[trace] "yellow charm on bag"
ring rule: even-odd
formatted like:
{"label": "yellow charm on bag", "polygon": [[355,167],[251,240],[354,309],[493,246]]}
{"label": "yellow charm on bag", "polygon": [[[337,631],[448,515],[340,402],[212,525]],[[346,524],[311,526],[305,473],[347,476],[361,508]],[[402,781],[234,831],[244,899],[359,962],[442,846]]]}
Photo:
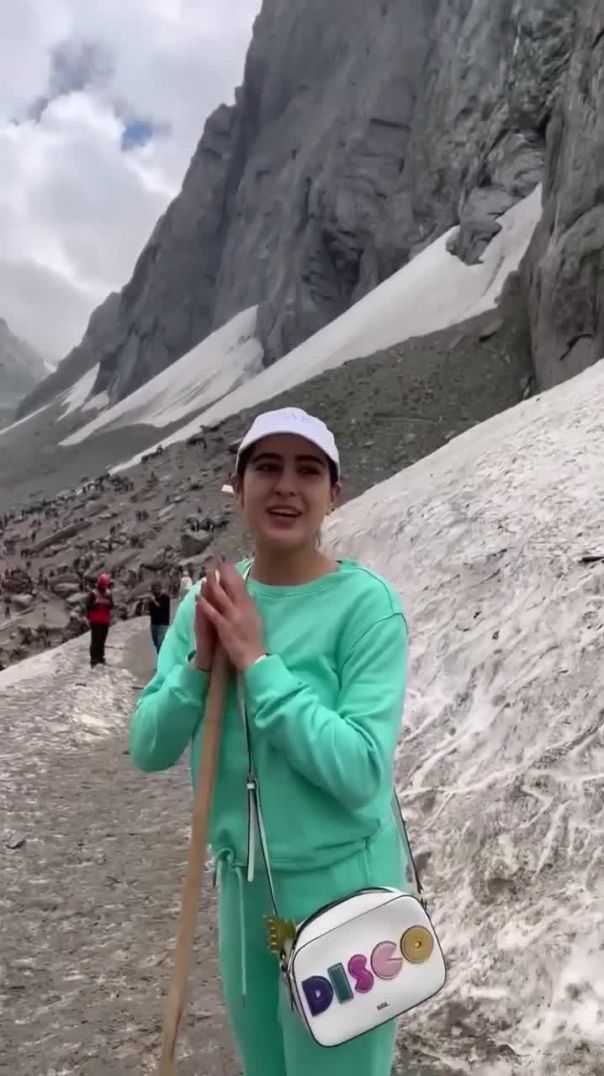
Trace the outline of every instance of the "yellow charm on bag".
{"label": "yellow charm on bag", "polygon": [[271,952],[280,953],[285,949],[287,942],[294,942],[296,934],[296,924],[292,921],[283,920],[275,916],[266,916],[265,921],[267,926],[268,938],[268,947]]}

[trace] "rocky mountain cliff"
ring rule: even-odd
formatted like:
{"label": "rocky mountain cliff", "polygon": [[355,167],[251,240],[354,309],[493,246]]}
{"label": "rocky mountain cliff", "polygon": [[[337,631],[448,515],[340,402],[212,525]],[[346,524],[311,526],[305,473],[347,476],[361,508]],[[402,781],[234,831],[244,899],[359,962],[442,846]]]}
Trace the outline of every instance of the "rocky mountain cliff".
{"label": "rocky mountain cliff", "polygon": [[43,382],[36,386],[19,408],[17,413],[19,417],[36,409],[70,387],[73,383],[89,371],[98,363],[108,336],[113,330],[120,305],[120,296],[116,293],[111,293],[92,314],[82,341],[67,355],[52,374]]}
{"label": "rocky mountain cliff", "polygon": [[542,383],[549,386],[561,382],[604,357],[604,0],[581,0],[576,9],[576,24],[573,50],[549,128],[545,181],[545,213],[536,234],[527,262],[534,362]]}
{"label": "rocky mountain cliff", "polygon": [[0,317],[0,427],[10,421],[17,405],[33,387],[37,383],[43,380],[48,373],[48,368],[42,358],[30,344],[13,334],[5,320]]}
{"label": "rocky mountain cliff", "polygon": [[327,20],[323,0],[264,0],[247,58],[243,83],[232,108],[221,107],[209,118],[178,197],[157,224],[129,282],[113,304],[95,341],[94,358],[100,363],[95,392],[106,390],[114,402],[174,361],[239,310],[259,303],[258,332],[270,364],[348,307],[449,226],[460,223],[455,252],[474,262],[498,228],[496,217],[545,178],[546,212],[527,267],[535,364],[540,385],[548,385],[595,360],[603,332],[596,301],[601,273],[597,250],[598,229],[604,226],[601,157],[604,153],[601,0],[425,0],[331,0]]}

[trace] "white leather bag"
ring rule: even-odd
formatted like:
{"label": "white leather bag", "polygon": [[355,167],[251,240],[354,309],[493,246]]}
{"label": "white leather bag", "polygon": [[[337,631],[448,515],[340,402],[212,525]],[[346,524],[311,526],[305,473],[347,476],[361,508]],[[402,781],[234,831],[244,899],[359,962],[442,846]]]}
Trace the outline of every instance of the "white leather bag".
{"label": "white leather bag", "polygon": [[295,938],[282,965],[294,1006],[316,1042],[325,1047],[338,1046],[392,1020],[434,996],[445,984],[446,969],[439,943],[425,908],[419,900],[396,889],[376,888],[358,892],[327,909],[322,909],[298,927]]}
{"label": "white leather bag", "polygon": [[267,875],[274,915],[268,918],[269,946],[278,956],[291,1003],[315,1041],[323,1047],[335,1047],[371,1031],[432,998],[445,984],[446,968],[442,950],[427,911],[426,903],[396,792],[393,793],[393,806],[416,895],[385,887],[367,888],[317,910],[313,915],[298,925],[279,918],[258,786],[253,763],[249,723],[242,687],[239,683],[239,701],[248,751],[248,880],[253,880],[257,834]]}

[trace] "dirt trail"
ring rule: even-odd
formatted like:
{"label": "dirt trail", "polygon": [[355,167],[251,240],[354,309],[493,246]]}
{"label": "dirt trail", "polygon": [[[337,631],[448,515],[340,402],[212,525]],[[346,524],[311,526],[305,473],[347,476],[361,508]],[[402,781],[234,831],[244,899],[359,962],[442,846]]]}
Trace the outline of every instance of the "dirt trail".
{"label": "dirt trail", "polygon": [[[146,777],[134,771],[127,753],[125,732],[136,689],[153,665],[147,629],[132,623],[113,628],[108,651],[109,668],[91,672],[86,664],[86,639],[79,639],[49,656],[48,672],[0,690],[0,712],[2,716],[0,814],[0,1072],[12,1076],[114,1076],[155,1072],[161,1030],[162,994],[170,980],[191,801],[187,759],[171,772]],[[206,883],[192,975],[191,999],[181,1038],[179,1076],[236,1076],[240,1073],[223,1012],[216,955],[213,894]]]}

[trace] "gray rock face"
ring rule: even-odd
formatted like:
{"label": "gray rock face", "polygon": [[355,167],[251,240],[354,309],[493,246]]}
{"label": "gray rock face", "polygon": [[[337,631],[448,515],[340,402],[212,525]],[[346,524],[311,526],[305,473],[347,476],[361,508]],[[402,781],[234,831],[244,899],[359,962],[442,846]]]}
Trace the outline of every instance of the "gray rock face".
{"label": "gray rock face", "polygon": [[13,334],[5,320],[0,317],[0,427],[12,420],[12,416],[18,403],[35,385],[46,377],[48,371],[44,361],[31,345]]}
{"label": "gray rock face", "polygon": [[544,217],[537,231],[527,262],[534,363],[540,384],[545,387],[561,382],[602,358],[604,353],[604,6],[601,0],[586,0],[578,5],[576,35],[571,62],[548,135]]}
{"label": "gray rock face", "polygon": [[244,81],[233,108],[221,107],[209,118],[179,195],[158,223],[116,305],[97,352],[100,368],[95,391],[107,390],[112,401],[122,397],[175,360],[241,309],[259,303],[258,331],[268,364],[275,361],[399,268],[417,250],[455,223],[461,223],[455,251],[469,262],[475,261],[498,226],[494,218],[530,191],[542,177],[550,123],[569,63],[573,41],[574,6],[563,0],[332,0],[327,15],[324,0],[264,0],[247,58]]}
{"label": "gray rock face", "polygon": [[52,374],[39,384],[22,402],[16,411],[18,419],[42,406],[64,391],[96,365],[103,350],[115,331],[115,321],[120,305],[119,294],[112,292],[92,314],[85,334],[80,344],[71,351]]}
{"label": "gray rock face", "polygon": [[122,292],[110,340],[101,355],[101,366],[95,391],[107,390],[113,399],[121,398],[169,365],[202,339],[212,327],[215,280],[224,240],[225,220],[225,199],[228,182],[236,184],[237,160],[243,156],[232,137],[235,114],[233,109],[222,106],[209,119],[184,181],[182,191],[159,221],[136,265],[133,276]]}

